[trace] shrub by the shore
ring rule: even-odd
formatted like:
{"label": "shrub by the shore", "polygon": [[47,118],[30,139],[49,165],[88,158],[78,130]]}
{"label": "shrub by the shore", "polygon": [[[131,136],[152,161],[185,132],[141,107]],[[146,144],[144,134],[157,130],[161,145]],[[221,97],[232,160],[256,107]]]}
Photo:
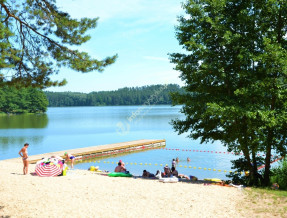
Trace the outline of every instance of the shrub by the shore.
{"label": "shrub by the shore", "polygon": [[283,190],[287,190],[287,159],[285,158],[281,161],[279,162],[279,166],[271,170],[272,174],[272,175],[270,180],[272,184],[275,183],[277,183],[279,185],[279,189]]}

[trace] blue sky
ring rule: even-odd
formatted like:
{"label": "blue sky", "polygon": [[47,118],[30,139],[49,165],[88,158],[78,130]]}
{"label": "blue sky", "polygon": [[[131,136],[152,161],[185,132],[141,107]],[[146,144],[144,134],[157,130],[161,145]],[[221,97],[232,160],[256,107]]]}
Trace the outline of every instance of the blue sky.
{"label": "blue sky", "polygon": [[104,1],[88,0],[58,0],[57,4],[60,9],[67,12],[74,18],[78,18],[87,17],[92,18],[99,17],[98,25],[96,29],[90,31],[91,40],[80,47],[79,49],[87,52],[93,57],[100,59],[117,54],[119,59],[112,65],[107,67],[102,73],[96,72],[92,72],[83,74],[69,69],[61,69],[60,73],[52,77],[52,79],[61,79],[66,78],[68,82],[67,86],[49,88],[48,91],[64,91],[83,92],[88,93],[94,91],[115,90],[119,88],[140,86],[158,84],[177,83],[175,84],[184,85],[179,76],[179,72],[173,70],[174,65],[170,63],[168,53],[181,52],[181,47],[175,37],[175,27],[177,24],[177,16],[182,15],[181,1],[177,0],[108,0]]}

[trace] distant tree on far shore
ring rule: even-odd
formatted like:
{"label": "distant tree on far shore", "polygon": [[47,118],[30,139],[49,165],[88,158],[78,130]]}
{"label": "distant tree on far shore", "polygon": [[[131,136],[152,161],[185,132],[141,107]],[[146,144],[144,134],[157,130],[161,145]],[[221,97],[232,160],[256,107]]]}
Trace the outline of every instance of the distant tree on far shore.
{"label": "distant tree on far shore", "polygon": [[88,94],[75,92],[45,92],[46,95],[49,101],[49,106],[52,107],[77,106],[104,106],[127,105],[140,105],[167,104],[171,104],[170,92],[183,92],[179,85],[170,84],[168,85],[153,85],[140,87],[122,88],[115,91],[106,91],[92,92]]}

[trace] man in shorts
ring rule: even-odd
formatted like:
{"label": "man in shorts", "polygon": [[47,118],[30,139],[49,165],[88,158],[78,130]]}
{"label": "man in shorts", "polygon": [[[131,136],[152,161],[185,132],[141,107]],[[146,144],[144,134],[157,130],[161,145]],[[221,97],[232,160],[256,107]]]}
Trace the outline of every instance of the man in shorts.
{"label": "man in shorts", "polygon": [[19,155],[22,157],[23,165],[24,165],[23,170],[24,175],[26,175],[28,172],[29,161],[28,160],[28,153],[27,149],[29,145],[28,143],[25,143],[23,148],[19,151]]}

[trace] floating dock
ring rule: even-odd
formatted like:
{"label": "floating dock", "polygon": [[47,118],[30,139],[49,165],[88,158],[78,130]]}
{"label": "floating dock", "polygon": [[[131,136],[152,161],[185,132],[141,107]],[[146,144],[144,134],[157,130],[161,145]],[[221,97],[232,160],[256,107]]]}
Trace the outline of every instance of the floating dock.
{"label": "floating dock", "polygon": [[[75,156],[76,158],[80,159],[84,159],[100,157],[107,156],[113,154],[117,154],[126,152],[130,152],[149,149],[166,146],[166,140],[153,140],[141,139],[143,140],[138,140],[118,143],[102,145],[88,147],[59,151],[41,154],[37,155],[33,155],[29,156],[29,163],[35,163],[45,157],[57,156],[64,157],[64,153],[67,152]],[[20,158],[15,158],[16,161]],[[9,159],[9,161],[13,160],[14,159]]]}

